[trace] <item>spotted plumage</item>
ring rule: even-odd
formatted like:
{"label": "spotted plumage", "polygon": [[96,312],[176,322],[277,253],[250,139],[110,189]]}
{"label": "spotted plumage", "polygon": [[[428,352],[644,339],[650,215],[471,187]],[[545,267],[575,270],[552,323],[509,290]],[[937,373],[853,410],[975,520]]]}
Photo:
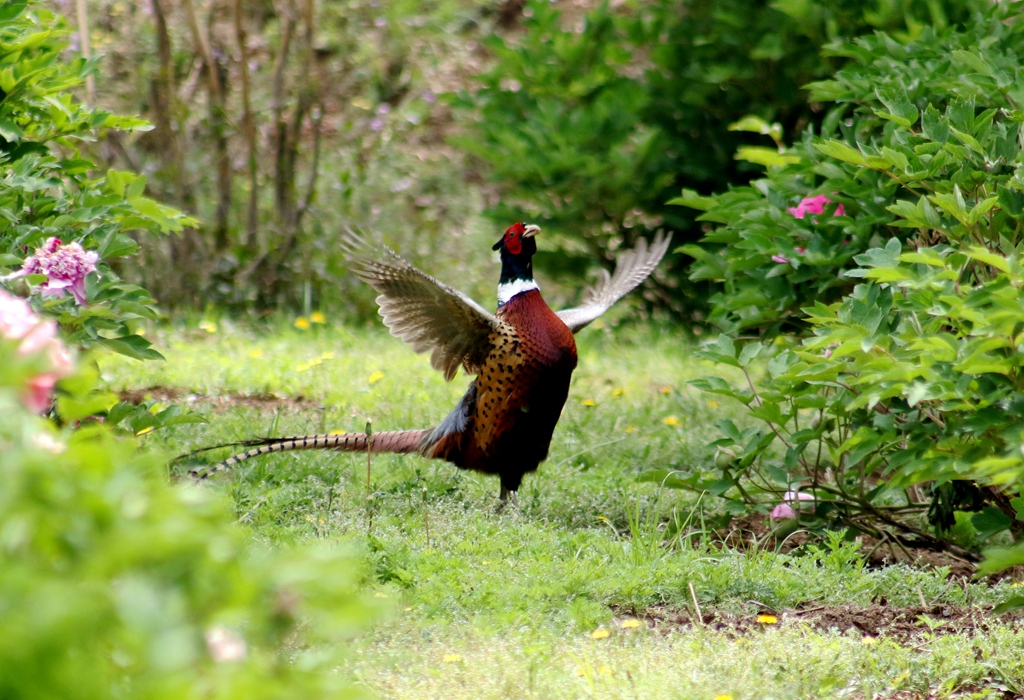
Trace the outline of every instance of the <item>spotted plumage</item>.
{"label": "spotted plumage", "polygon": [[418,452],[425,457],[446,460],[461,468],[500,476],[502,501],[517,491],[524,475],[535,470],[547,455],[551,438],[568,394],[570,379],[578,361],[573,334],[590,323],[650,274],[667,251],[669,238],[658,234],[650,248],[644,240],[620,257],[614,275],[604,274],[599,284],[588,292],[584,305],[556,313],[547,306],[533,277],[532,263],[539,227],[518,223],[509,228],[493,248],[500,252],[502,265],[496,313],[489,313],[466,296],[421,272],[379,241],[352,233],[345,243],[355,273],[379,292],[377,301],[382,319],[393,335],[411,344],[416,352],[431,352],[430,363],[450,381],[461,367],[474,378],[457,407],[434,429],[381,432],[372,436],[349,434],[272,438],[244,443],[259,446],[215,465],[205,476],[261,454],[302,449],[407,453]]}

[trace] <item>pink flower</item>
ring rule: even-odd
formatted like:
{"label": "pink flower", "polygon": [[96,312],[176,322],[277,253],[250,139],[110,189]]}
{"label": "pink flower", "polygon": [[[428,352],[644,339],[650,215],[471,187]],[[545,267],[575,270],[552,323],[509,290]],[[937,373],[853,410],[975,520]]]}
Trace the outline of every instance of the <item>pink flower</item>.
{"label": "pink flower", "polygon": [[771,520],[792,519],[797,519],[797,511],[789,504],[798,504],[802,501],[812,501],[816,499],[813,495],[796,491],[788,490],[783,497],[783,502],[776,506],[770,513]]}
{"label": "pink flower", "polygon": [[790,263],[789,259],[781,255],[774,255],[770,258],[773,262],[781,264]]}
{"label": "pink flower", "polygon": [[796,519],[797,515],[793,508],[787,504],[783,503],[778,505],[771,511],[770,516],[771,520],[792,519]]}
{"label": "pink flower", "polygon": [[44,296],[51,295],[62,296],[66,290],[71,292],[78,304],[86,304],[85,278],[88,274],[96,271],[97,253],[93,251],[85,251],[79,243],[73,242],[62,246],[60,238],[52,237],[25,260],[21,269],[6,279],[11,279],[32,274],[46,275],[48,279],[41,289]]}
{"label": "pink flower", "polygon": [[51,405],[53,389],[57,381],[71,372],[72,362],[69,352],[57,336],[57,326],[53,320],[42,320],[32,311],[24,300],[0,290],[0,338],[10,341],[19,341],[17,354],[21,356],[44,355],[48,365],[45,371],[29,378],[22,389],[21,398],[26,407],[37,413],[43,412]]}
{"label": "pink flower", "polygon": [[[826,195],[820,195],[815,197],[803,198],[795,208],[788,208],[787,211],[795,217],[799,219],[804,219],[806,214],[823,214],[825,205],[833,202]],[[845,214],[843,205],[839,204],[834,212],[833,216],[841,216]]]}
{"label": "pink flower", "polygon": [[797,246],[795,248],[794,246],[794,251],[799,254],[803,254],[806,253],[806,248]]}
{"label": "pink flower", "polygon": [[783,495],[783,500],[790,503],[801,501],[814,501],[815,497],[811,494],[790,490],[789,490]]}
{"label": "pink flower", "polygon": [[21,394],[21,402],[31,411],[38,414],[44,413],[51,406],[53,390],[58,378],[55,374],[48,373],[35,376],[28,381]]}

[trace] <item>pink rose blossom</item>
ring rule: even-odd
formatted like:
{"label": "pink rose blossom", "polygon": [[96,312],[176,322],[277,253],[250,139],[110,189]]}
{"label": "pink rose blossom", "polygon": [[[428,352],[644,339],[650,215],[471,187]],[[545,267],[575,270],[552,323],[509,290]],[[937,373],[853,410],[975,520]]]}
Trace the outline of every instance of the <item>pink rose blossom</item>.
{"label": "pink rose blossom", "polygon": [[98,255],[95,251],[85,251],[79,243],[75,242],[63,245],[59,238],[51,237],[32,255],[25,260],[21,269],[12,275],[8,275],[8,279],[34,274],[46,275],[48,279],[42,287],[43,296],[52,295],[62,296],[65,291],[70,291],[79,305],[86,303],[85,277],[96,270]]}
{"label": "pink rose blossom", "polygon": [[[799,219],[805,218],[806,214],[823,214],[825,205],[833,202],[826,195],[820,195],[815,197],[810,197],[802,199],[796,207],[786,209],[790,214]],[[845,214],[843,205],[839,204],[834,212],[834,216],[841,216]]]}
{"label": "pink rose blossom", "polygon": [[771,511],[770,516],[771,520],[792,519],[797,519],[797,511],[789,504],[798,504],[802,501],[812,501],[816,499],[813,495],[796,491],[788,490],[783,497],[783,502],[778,505]]}
{"label": "pink rose blossom", "polygon": [[24,300],[0,290],[0,338],[10,341],[19,341],[17,352],[19,356],[44,355],[48,365],[45,371],[28,379],[21,393],[22,402],[33,412],[42,413],[51,405],[53,389],[57,381],[71,372],[72,362],[69,352],[57,336],[57,326],[53,320],[42,320],[32,311]]}
{"label": "pink rose blossom", "polygon": [[789,505],[784,503],[778,505],[771,511],[770,516],[771,520],[792,519],[796,519],[797,515],[793,508]]}
{"label": "pink rose blossom", "polygon": [[781,264],[790,263],[789,259],[781,255],[774,255],[770,258],[773,262]]}

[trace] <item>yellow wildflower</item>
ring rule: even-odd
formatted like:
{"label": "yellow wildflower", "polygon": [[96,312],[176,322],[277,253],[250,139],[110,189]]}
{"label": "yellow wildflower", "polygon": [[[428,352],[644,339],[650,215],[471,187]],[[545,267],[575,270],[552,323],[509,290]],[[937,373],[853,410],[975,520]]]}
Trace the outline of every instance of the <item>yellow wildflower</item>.
{"label": "yellow wildflower", "polygon": [[586,675],[584,669],[581,669],[583,668],[577,666],[574,670],[574,674],[579,677],[583,677]]}
{"label": "yellow wildflower", "polygon": [[661,388],[661,393],[665,395],[666,395],[670,394],[672,390],[671,387],[666,387]]}
{"label": "yellow wildflower", "polygon": [[205,320],[198,324],[199,328],[211,334],[217,333],[217,325],[213,321]]}
{"label": "yellow wildflower", "polygon": [[628,434],[632,434],[636,431],[636,427],[634,426],[628,426],[625,430]]}
{"label": "yellow wildflower", "polygon": [[249,357],[254,358],[258,358],[262,356],[262,350],[257,348],[252,350],[248,353]]}
{"label": "yellow wildflower", "polygon": [[683,423],[676,416],[672,415],[664,418],[662,422],[666,425],[672,427],[680,426]]}
{"label": "yellow wildflower", "polygon": [[458,654],[444,654],[441,660],[445,663],[456,663],[462,660],[462,656]]}
{"label": "yellow wildflower", "polygon": [[308,319],[304,317],[299,317],[295,320],[293,325],[297,328],[301,330],[308,330],[310,327],[310,323]]}
{"label": "yellow wildflower", "polygon": [[591,633],[591,637],[595,639],[602,639],[606,638],[610,635],[610,631],[605,628],[598,628]]}
{"label": "yellow wildflower", "polygon": [[309,319],[311,323],[320,324],[326,324],[326,315],[319,311],[315,311],[310,315]]}
{"label": "yellow wildflower", "polygon": [[585,399],[580,402],[584,406],[591,407],[596,405],[594,400],[590,399]]}
{"label": "yellow wildflower", "polygon": [[716,409],[720,408],[719,403],[713,400],[709,400],[707,403],[708,407],[712,409]]}
{"label": "yellow wildflower", "polygon": [[368,381],[369,384],[372,385],[383,379],[384,373],[378,370],[374,372],[369,376]]}
{"label": "yellow wildflower", "polygon": [[619,397],[623,395],[624,395],[625,391],[623,388],[617,388],[613,390],[612,395],[614,397]]}
{"label": "yellow wildflower", "polygon": [[770,625],[775,624],[779,621],[776,616],[771,614],[761,614],[757,616],[756,620],[759,624],[763,624]]}
{"label": "yellow wildflower", "polygon": [[732,696],[729,694],[722,694],[715,696],[714,700],[732,700]]}
{"label": "yellow wildflower", "polygon": [[609,675],[612,673],[612,669],[608,665],[604,665],[599,667],[597,671],[598,675]]}
{"label": "yellow wildflower", "polygon": [[632,629],[640,627],[641,625],[640,621],[636,619],[628,619],[620,621],[619,627],[623,629]]}
{"label": "yellow wildflower", "polygon": [[862,637],[862,644],[869,646],[876,644],[877,640],[874,636],[866,635]]}

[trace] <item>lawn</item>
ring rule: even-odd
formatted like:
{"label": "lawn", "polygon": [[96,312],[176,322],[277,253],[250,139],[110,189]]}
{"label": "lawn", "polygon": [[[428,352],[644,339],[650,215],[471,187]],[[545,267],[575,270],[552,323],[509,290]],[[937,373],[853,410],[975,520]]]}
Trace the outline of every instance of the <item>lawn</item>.
{"label": "lawn", "polygon": [[[496,513],[498,480],[409,456],[374,456],[368,489],[366,456],[323,452],[293,453],[257,458],[208,484],[232,498],[239,518],[260,539],[281,546],[315,537],[354,549],[367,564],[367,585],[391,607],[387,618],[355,639],[343,672],[385,698],[678,698],[1003,697],[1024,692],[1024,632],[1015,617],[991,618],[986,608],[1010,595],[1012,582],[974,582],[941,568],[868,567],[856,544],[837,537],[790,554],[777,553],[772,538],[747,538],[728,549],[706,533],[705,520],[718,512],[716,503],[635,479],[646,468],[681,467],[712,459],[713,421],[725,416],[743,422],[743,412],[687,386],[688,379],[724,371],[691,357],[691,344],[680,334],[646,327],[588,328],[579,335],[580,365],[547,461],[522,484],[518,509]],[[108,355],[98,359],[107,385],[134,398],[184,404],[208,422],[156,431],[146,439],[171,456],[209,445],[260,436],[345,431],[431,427],[456,403],[468,381],[461,374],[449,385],[413,352],[378,327],[270,325],[257,332],[224,322],[191,322],[149,334],[171,361],[140,363]],[[224,449],[201,456],[210,463],[231,454]]]}

